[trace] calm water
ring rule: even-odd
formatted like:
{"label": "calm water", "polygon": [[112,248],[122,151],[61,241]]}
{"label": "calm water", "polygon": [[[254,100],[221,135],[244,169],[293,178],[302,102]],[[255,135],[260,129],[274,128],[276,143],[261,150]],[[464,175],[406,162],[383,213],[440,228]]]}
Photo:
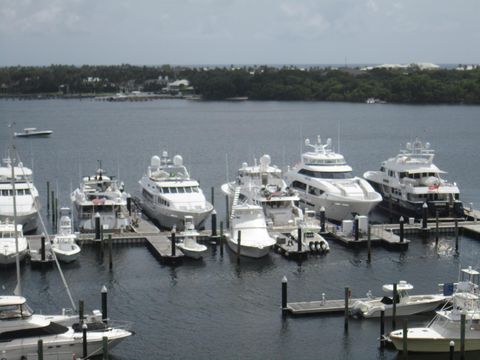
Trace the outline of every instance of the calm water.
{"label": "calm water", "polygon": [[[193,176],[199,180],[209,198],[210,188],[215,186],[215,199],[220,218],[224,217],[224,198],[218,188],[228,176],[231,180],[242,161],[252,162],[266,152],[271,155],[273,163],[283,166],[298,162],[304,137],[332,137],[335,148],[340,134],[340,149],[357,174],[379,167],[380,162],[391,156],[416,136],[430,142],[437,153],[435,164],[450,173],[445,177],[460,184],[463,201],[480,205],[478,141],[480,137],[480,106],[410,106],[289,102],[246,102],[242,103],[171,101],[136,103],[115,103],[55,100],[51,101],[0,101],[0,149],[5,155],[9,140],[7,123],[15,122],[17,129],[32,127],[55,130],[50,139],[17,139],[16,143],[24,163],[34,168],[35,183],[44,200],[47,180],[56,188],[61,205],[68,206],[68,193],[78,185],[80,175],[94,174],[99,159],[109,174],[117,175],[125,182],[127,191],[134,193],[151,156],[165,149],[182,155]],[[109,288],[109,314],[111,318],[133,321],[136,334],[114,350],[114,359],[328,359],[397,359],[397,353],[390,350],[378,351],[376,339],[379,332],[378,321],[351,320],[349,335],[343,334],[343,316],[282,318],[280,311],[280,281],[285,274],[289,281],[289,300],[317,300],[324,291],[328,298],[343,298],[343,286],[351,286],[354,296],[363,296],[369,288],[379,296],[382,284],[400,280],[412,281],[419,293],[435,292],[438,283],[456,280],[459,266],[480,266],[478,259],[480,242],[461,237],[461,256],[453,256],[453,238],[445,236],[436,250],[431,240],[416,239],[404,253],[375,248],[371,266],[366,263],[366,251],[352,251],[333,243],[331,253],[325,256],[313,257],[301,264],[286,260],[274,253],[262,260],[243,259],[239,266],[228,249],[222,258],[212,246],[210,255],[201,262],[187,261],[180,267],[173,268],[159,264],[143,246],[115,246],[114,270],[110,273],[94,247],[84,247],[80,261],[63,268],[75,299],[85,299],[88,309],[100,308],[100,290],[103,283]],[[55,312],[70,305],[56,270],[38,271],[22,265],[23,290],[36,311]],[[11,293],[15,282],[14,269],[0,269],[2,293]],[[424,324],[432,315],[410,317],[410,324]],[[410,356],[410,359],[446,359],[440,356]]]}

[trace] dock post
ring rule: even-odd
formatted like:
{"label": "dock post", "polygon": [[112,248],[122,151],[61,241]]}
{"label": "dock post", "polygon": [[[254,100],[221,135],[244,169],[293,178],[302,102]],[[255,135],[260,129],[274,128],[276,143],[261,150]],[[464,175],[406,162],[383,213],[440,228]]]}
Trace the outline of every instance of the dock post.
{"label": "dock post", "polygon": [[371,226],[372,225],[368,224],[367,237],[367,263],[370,264],[371,262]]}
{"label": "dock post", "polygon": [[455,252],[458,256],[459,252],[459,235],[458,220],[459,219],[455,218]]}
{"label": "dock post", "polygon": [[394,283],[393,286],[393,295],[392,314],[392,329],[393,331],[396,327],[396,307],[398,295],[397,288],[397,283]]}
{"label": "dock post", "polygon": [[287,310],[287,295],[288,281],[286,276],[284,274],[284,277],[282,279],[282,314],[286,314]]}
{"label": "dock post", "polygon": [[176,234],[175,230],[172,229],[171,236],[171,256],[174,257],[176,256]]}
{"label": "dock post", "polygon": [[299,227],[297,230],[297,249],[298,253],[301,253],[302,251],[302,229]]}
{"label": "dock post", "polygon": [[45,250],[45,237],[42,233],[41,240],[41,261],[44,262],[46,257]]}
{"label": "dock post", "polygon": [[359,239],[359,219],[358,215],[356,215],[354,220],[355,234],[355,241],[358,241]]}
{"label": "dock post", "polygon": [[408,331],[407,320],[403,320],[403,333],[402,331],[403,339],[403,344],[402,355],[402,359],[407,360],[408,358],[408,342],[407,344]]}
{"label": "dock post", "polygon": [[380,346],[383,350],[385,343],[384,344],[385,336],[384,338],[385,331],[385,311],[383,310],[381,310],[380,317]]}
{"label": "dock post", "polygon": [[422,206],[422,228],[423,230],[427,230],[428,226],[428,222],[427,224],[428,218],[428,206],[426,202],[424,202],[424,203]]}
{"label": "dock post", "polygon": [[87,359],[88,354],[87,345],[87,328],[88,328],[87,324],[84,323],[82,326],[82,331],[83,349],[83,359]]}
{"label": "dock post", "polygon": [[322,206],[320,209],[320,232],[323,233],[326,231],[325,228],[325,223],[326,219],[325,208]]}
{"label": "dock post", "polygon": [[112,270],[113,266],[112,248],[112,234],[109,234],[108,239],[108,243],[109,261],[109,270]]}
{"label": "dock post", "polygon": [[50,195],[49,197],[50,191],[50,183],[48,180],[46,184],[47,186],[47,217],[51,216],[50,215]]}
{"label": "dock post", "polygon": [[438,245],[439,237],[439,212],[437,208],[436,213],[436,226],[435,239],[435,243],[436,247]]}
{"label": "dock post", "polygon": [[347,332],[348,332],[348,326],[349,308],[349,299],[350,291],[349,287],[345,287],[344,302],[345,302],[344,307],[344,331]]}
{"label": "dock post", "polygon": [[224,237],[223,230],[223,221],[221,221],[220,224],[220,237],[219,241],[220,251],[220,255],[223,256],[223,235]]}
{"label": "dock post", "polygon": [[402,215],[399,220],[400,232],[400,242],[403,243],[404,241],[404,219]]}
{"label": "dock post", "polygon": [[109,359],[108,348],[108,337],[104,336],[102,339],[103,353],[103,360],[107,360]]}
{"label": "dock post", "polygon": [[129,197],[127,197],[127,209],[130,217],[131,215],[131,205],[132,199],[129,195]]}
{"label": "dock post", "polygon": [[454,358],[454,351],[455,343],[452,339],[452,341],[450,341],[449,346],[449,360],[453,360]]}
{"label": "dock post", "polygon": [[107,286],[103,285],[101,291],[101,295],[102,317],[102,321],[103,323],[107,323],[108,322],[107,303],[107,296],[108,292],[106,287]]}
{"label": "dock post", "polygon": [[84,318],[84,302],[83,300],[79,300],[79,323],[82,324],[83,324]]}
{"label": "dock post", "polygon": [[460,338],[460,360],[464,360],[465,358],[465,334],[466,320],[466,316],[465,311],[462,311],[461,318]]}
{"label": "dock post", "polygon": [[240,261],[241,245],[241,230],[238,230],[237,245],[237,263],[241,262]]}
{"label": "dock post", "polygon": [[230,216],[229,201],[228,195],[225,196],[226,212],[226,228],[227,230],[230,226],[229,220]]}
{"label": "dock post", "polygon": [[[213,210],[211,214],[211,235],[212,237],[216,237],[217,235],[217,214],[215,210]],[[213,188],[212,189],[213,191]]]}
{"label": "dock post", "polygon": [[212,185],[211,190],[211,203],[213,207],[214,205],[214,188]]}
{"label": "dock post", "polygon": [[43,360],[43,340],[41,339],[39,339],[37,343],[37,352],[38,360]]}
{"label": "dock post", "polygon": [[100,222],[101,218],[99,213],[97,212],[94,217],[95,225],[95,240],[100,240],[101,236],[100,232],[101,232],[100,226]]}

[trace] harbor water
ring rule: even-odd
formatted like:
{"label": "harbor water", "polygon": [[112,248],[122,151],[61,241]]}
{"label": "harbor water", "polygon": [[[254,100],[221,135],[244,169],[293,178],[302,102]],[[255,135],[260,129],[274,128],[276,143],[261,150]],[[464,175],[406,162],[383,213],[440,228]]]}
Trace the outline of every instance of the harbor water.
{"label": "harbor water", "polygon": [[[162,266],[141,244],[113,246],[113,271],[108,270],[108,259],[102,259],[94,246],[84,246],[79,261],[62,267],[75,299],[84,299],[88,310],[100,308],[100,288],[105,284],[109,291],[109,318],[130,321],[136,334],[114,349],[112,359],[400,359],[396,351],[378,349],[379,321],[350,319],[348,334],[344,332],[343,315],[285,318],[281,314],[281,278],[287,276],[289,301],[319,300],[324,292],[327,299],[342,299],[345,285],[350,287],[354,297],[363,297],[370,288],[374,295],[381,295],[382,284],[406,280],[415,286],[414,293],[432,293],[438,291],[438,283],[456,281],[460,267],[479,267],[480,241],[465,237],[460,237],[460,255],[455,255],[454,235],[442,235],[437,248],[433,239],[414,238],[406,252],[389,251],[381,247],[373,249],[372,263],[367,265],[367,250],[352,250],[332,242],[330,254],[311,257],[302,263],[287,260],[275,253],[259,260],[242,258],[240,264],[226,247],[222,257],[218,248],[210,246],[209,255],[201,261],[186,261],[179,267]],[[171,155],[181,154],[193,177],[199,180],[208,199],[211,187],[215,187],[215,204],[220,222],[225,216],[225,200],[218,187],[228,179],[233,180],[242,162],[252,163],[264,153],[271,155],[272,163],[283,167],[298,162],[305,137],[332,137],[334,148],[342,153],[357,175],[379,168],[381,162],[392,156],[417,136],[431,143],[436,152],[435,164],[449,173],[443,176],[459,185],[465,205],[480,208],[478,140],[480,136],[480,106],[411,106],[300,102],[207,102],[168,100],[133,103],[116,103],[76,100],[2,101],[0,106],[0,148],[4,158],[10,143],[8,124],[14,123],[17,131],[27,127],[54,130],[50,138],[14,139],[23,164],[33,168],[34,178],[46,214],[46,181],[55,190],[60,206],[69,206],[69,193],[77,187],[81,176],[94,174],[99,159],[106,172],[123,180],[127,191],[134,194],[138,191],[138,181],[148,166],[151,156],[167,149]],[[21,273],[23,292],[36,312],[53,313],[71,306],[56,269],[39,270],[23,264]],[[16,281],[15,267],[0,269],[0,294],[12,294]],[[426,324],[433,314],[408,317],[409,326]],[[410,355],[408,359],[447,359],[449,355]],[[468,354],[467,359],[475,359],[479,354]],[[391,322],[387,318],[386,329],[391,330]]]}

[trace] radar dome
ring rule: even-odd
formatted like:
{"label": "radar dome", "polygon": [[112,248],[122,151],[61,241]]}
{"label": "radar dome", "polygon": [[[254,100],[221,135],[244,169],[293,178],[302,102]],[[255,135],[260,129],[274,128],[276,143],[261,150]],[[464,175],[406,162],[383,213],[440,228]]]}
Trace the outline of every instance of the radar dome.
{"label": "radar dome", "polygon": [[267,154],[263,155],[260,159],[260,164],[264,166],[269,166],[271,162],[271,157]]}
{"label": "radar dome", "polygon": [[173,158],[173,164],[176,166],[181,166],[183,163],[183,159],[181,155],[175,155]]}
{"label": "radar dome", "polygon": [[412,146],[410,142],[407,142],[406,144],[406,148],[407,150],[411,150]]}
{"label": "radar dome", "polygon": [[329,146],[330,146],[332,142],[332,139],[330,138],[328,138],[326,143],[328,147]]}
{"label": "radar dome", "polygon": [[307,137],[307,139],[305,139],[305,145],[310,145],[310,141]]}
{"label": "radar dome", "polygon": [[161,162],[160,163],[160,158],[156,155],[151,158],[151,166],[157,168],[159,167]]}
{"label": "radar dome", "polygon": [[245,168],[249,165],[248,164],[247,162],[243,162],[242,164],[242,168]]}
{"label": "radar dome", "polygon": [[430,149],[431,144],[428,142],[425,144],[425,148],[427,149]]}
{"label": "radar dome", "polygon": [[167,158],[168,156],[168,152],[167,151],[163,151],[162,153],[162,157]]}

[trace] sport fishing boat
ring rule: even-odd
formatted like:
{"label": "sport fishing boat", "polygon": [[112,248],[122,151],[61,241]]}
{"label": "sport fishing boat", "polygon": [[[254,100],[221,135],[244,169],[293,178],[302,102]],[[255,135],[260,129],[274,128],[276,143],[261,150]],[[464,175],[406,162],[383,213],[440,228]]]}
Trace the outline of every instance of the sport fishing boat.
{"label": "sport fishing boat", "polygon": [[60,220],[59,224],[58,233],[54,236],[51,247],[57,258],[59,260],[63,262],[69,263],[76,260],[79,257],[81,250],[79,246],[76,242],[77,237],[73,231],[73,228],[70,216],[69,215],[70,209],[66,208],[61,208],[60,213]]}
{"label": "sport fishing boat", "polygon": [[3,159],[5,166],[0,166],[0,221],[6,221],[7,219],[12,223],[14,214],[13,207],[15,191],[17,224],[23,225],[23,233],[29,233],[34,232],[37,228],[38,215],[40,208],[39,194],[32,182],[32,171],[28,168],[23,166],[21,162],[16,166],[12,166],[11,158]]}
{"label": "sport fishing boat", "polygon": [[292,189],[288,188],[282,177],[282,171],[276,166],[271,166],[271,159],[269,155],[263,155],[260,159],[260,164],[255,163],[252,167],[244,162],[239,170],[236,181],[223,184],[221,188],[224,193],[229,196],[230,200],[233,200],[235,189],[240,186],[240,199],[248,199],[248,202],[255,205],[261,206],[264,212],[268,229],[275,231],[288,232],[297,227],[297,223],[303,219],[303,214],[301,209],[297,205],[301,199],[298,196]]}
{"label": "sport fishing boat", "polygon": [[198,229],[203,227],[203,223],[212,211],[213,207],[206,199],[201,189],[197,180],[191,179],[189,173],[183,163],[183,158],[179,155],[175,155],[172,160],[168,157],[168,153],[164,151],[161,158],[157,156],[152,156],[150,166],[148,167],[147,172],[139,181],[141,193],[141,206],[143,211],[153,220],[157,221],[162,227],[171,229],[175,226],[178,231],[184,229],[184,222],[185,216],[192,216],[194,225]]}
{"label": "sport fishing boat", "polygon": [[186,256],[195,259],[200,259],[206,254],[208,250],[207,246],[198,243],[197,239],[200,233],[195,229],[192,216],[186,216],[184,222],[184,230],[178,234],[177,239],[176,247],[180,249],[184,254]]}
{"label": "sport fishing boat", "polygon": [[[8,223],[2,222],[0,225],[0,265],[7,265],[14,264],[16,260],[17,250],[15,235],[15,225],[12,223]],[[21,224],[17,224],[18,252],[19,260],[22,261],[27,253],[28,249],[27,239],[24,237]]]}
{"label": "sport fishing boat", "polygon": [[[413,289],[413,285],[402,280],[397,283],[397,296],[396,300],[393,296],[386,296],[376,299],[371,297],[369,292],[370,300],[358,301],[353,304],[351,312],[365,318],[380,317],[382,310],[386,316],[392,316],[393,312],[393,302],[395,301],[396,315],[401,316],[406,316],[434,310],[447,301],[449,297],[440,294],[428,295],[409,295],[409,291]],[[383,291],[389,294],[393,294],[393,284],[387,284],[382,287]]]}
{"label": "sport fishing boat", "polygon": [[[301,236],[302,246],[309,249],[312,252],[322,253],[326,253],[330,251],[330,247],[327,241],[320,233],[321,228],[319,223],[315,217],[315,212],[312,210],[305,210],[304,220],[299,223],[299,229],[301,229]],[[296,241],[298,241],[298,229],[292,231],[289,235]]]}
{"label": "sport fishing boat", "polygon": [[[442,310],[438,311],[432,321],[425,327],[407,329],[407,347],[409,352],[449,352],[451,340],[460,345],[461,327],[461,315],[465,314],[465,351],[480,351],[480,323],[479,272],[470,268],[461,270],[461,280],[456,286],[456,291],[453,293],[451,305],[447,304]],[[393,343],[396,349],[400,351],[403,349],[403,330],[396,330],[389,333],[389,338]],[[454,351],[460,351],[460,346],[455,345]]]}
{"label": "sport fishing boat", "polygon": [[317,137],[317,144],[311,144],[309,139],[305,139],[305,145],[313,149],[302,154],[301,161],[286,172],[284,176],[287,184],[299,194],[300,200],[300,205],[318,212],[323,206],[327,218],[339,222],[345,219],[350,219],[357,215],[367,215],[382,199],[381,195],[374,190],[364,179],[352,176],[352,169],[346,162],[343,155],[333,151],[331,147],[331,139],[327,139],[326,143],[322,145],[320,137]]}
{"label": "sport fishing boat", "polygon": [[37,130],[37,128],[24,128],[24,132],[15,132],[14,135],[16,137],[43,137],[50,136],[53,132],[54,131],[48,130]]}
{"label": "sport fishing boat", "polygon": [[72,192],[71,197],[75,214],[75,228],[81,232],[93,232],[95,229],[95,216],[100,215],[100,223],[103,228],[109,230],[118,231],[125,230],[130,224],[126,209],[127,203],[128,193],[124,192],[124,184],[106,175],[100,165],[94,176],[83,177],[79,188]]}
{"label": "sport fishing boat", "polygon": [[433,164],[434,152],[428,142],[424,144],[417,138],[414,142],[406,144],[406,149],[400,151],[398,155],[383,162],[379,171],[365,171],[364,178],[378,191],[382,194],[384,200],[382,206],[386,208],[390,207],[404,214],[414,216],[421,216],[423,203],[428,205],[429,216],[436,216],[437,210],[440,216],[448,216],[453,215],[459,217],[464,217],[463,205],[460,199],[460,192],[456,183],[451,183],[440,177],[446,173]]}

